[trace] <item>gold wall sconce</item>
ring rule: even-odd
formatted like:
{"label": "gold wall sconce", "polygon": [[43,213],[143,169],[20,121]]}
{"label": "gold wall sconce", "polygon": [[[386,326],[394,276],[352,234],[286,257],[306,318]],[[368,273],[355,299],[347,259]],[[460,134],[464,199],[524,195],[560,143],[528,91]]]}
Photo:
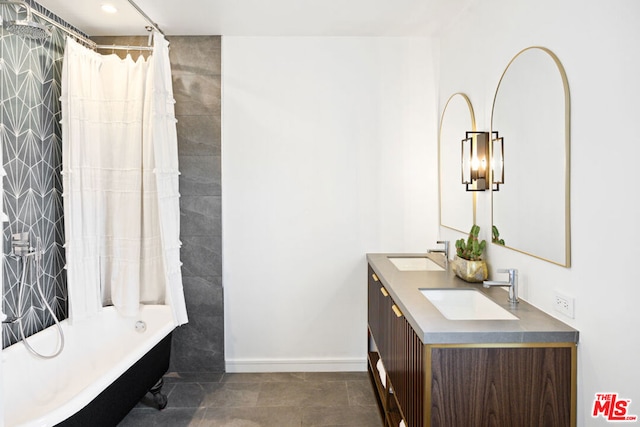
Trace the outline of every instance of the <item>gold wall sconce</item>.
{"label": "gold wall sconce", "polygon": [[[499,137],[497,132],[488,133],[490,132],[467,131],[465,137],[462,141],[462,183],[465,184],[466,191],[484,191],[490,188],[491,177],[489,176],[491,170],[493,173],[493,191],[499,191],[499,185],[504,183],[504,143],[503,138]],[[493,155],[493,161],[491,158],[491,152]],[[492,149],[489,148],[491,143]]]}
{"label": "gold wall sconce", "polygon": [[498,132],[493,132],[492,145],[492,154],[493,158],[492,165],[492,175],[493,191],[499,191],[499,186],[504,183],[504,141],[503,137],[498,137]]}

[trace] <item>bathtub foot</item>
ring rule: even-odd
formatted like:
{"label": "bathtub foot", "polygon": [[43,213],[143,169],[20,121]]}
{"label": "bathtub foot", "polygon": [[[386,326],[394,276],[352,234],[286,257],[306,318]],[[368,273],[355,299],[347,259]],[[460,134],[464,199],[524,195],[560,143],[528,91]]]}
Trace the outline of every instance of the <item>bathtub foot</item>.
{"label": "bathtub foot", "polygon": [[162,378],[149,390],[151,394],[152,393],[154,401],[156,404],[159,410],[163,409],[167,406],[168,400],[166,395],[161,392],[162,386],[163,388],[164,382]]}

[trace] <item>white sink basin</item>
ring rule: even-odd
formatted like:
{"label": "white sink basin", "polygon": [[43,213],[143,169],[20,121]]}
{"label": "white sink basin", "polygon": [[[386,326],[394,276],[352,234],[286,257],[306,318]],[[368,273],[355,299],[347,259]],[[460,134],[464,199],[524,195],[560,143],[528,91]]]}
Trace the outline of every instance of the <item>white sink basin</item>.
{"label": "white sink basin", "polygon": [[439,310],[442,315],[451,320],[518,320],[518,318],[497,304],[480,292],[472,289],[421,289],[421,293]]}
{"label": "white sink basin", "polygon": [[444,271],[444,269],[430,259],[426,257],[389,257],[388,259],[393,263],[398,270],[403,271]]}

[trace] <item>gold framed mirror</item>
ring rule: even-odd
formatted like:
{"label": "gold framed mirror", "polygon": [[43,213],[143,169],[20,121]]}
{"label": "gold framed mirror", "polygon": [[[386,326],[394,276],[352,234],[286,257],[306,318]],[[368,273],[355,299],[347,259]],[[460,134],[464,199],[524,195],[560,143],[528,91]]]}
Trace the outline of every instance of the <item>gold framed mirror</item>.
{"label": "gold framed mirror", "polygon": [[440,225],[449,228],[466,233],[475,222],[475,205],[476,197],[474,192],[467,192],[461,181],[461,140],[465,138],[465,133],[470,130],[475,131],[476,125],[473,107],[468,97],[462,93],[454,93],[448,100],[444,107],[441,117],[438,142],[439,168],[439,175]]}
{"label": "gold framed mirror", "polygon": [[504,145],[504,184],[500,185],[499,191],[492,191],[492,224],[498,231],[503,243],[496,243],[517,251],[566,267],[570,266],[570,99],[568,80],[564,68],[556,55],[547,48],[535,46],[520,51],[509,63],[502,75],[494,96],[491,120],[491,131],[498,131]]}

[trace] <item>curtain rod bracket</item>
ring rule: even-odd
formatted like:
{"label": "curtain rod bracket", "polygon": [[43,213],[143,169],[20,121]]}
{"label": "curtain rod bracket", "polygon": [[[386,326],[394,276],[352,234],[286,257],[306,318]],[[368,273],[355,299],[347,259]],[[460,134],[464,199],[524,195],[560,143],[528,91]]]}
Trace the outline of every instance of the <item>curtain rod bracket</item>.
{"label": "curtain rod bracket", "polygon": [[150,27],[154,29],[163,35],[165,35],[164,33],[159,27],[133,0],[127,0],[132,7],[147,21],[149,25],[144,28],[146,28]]}

